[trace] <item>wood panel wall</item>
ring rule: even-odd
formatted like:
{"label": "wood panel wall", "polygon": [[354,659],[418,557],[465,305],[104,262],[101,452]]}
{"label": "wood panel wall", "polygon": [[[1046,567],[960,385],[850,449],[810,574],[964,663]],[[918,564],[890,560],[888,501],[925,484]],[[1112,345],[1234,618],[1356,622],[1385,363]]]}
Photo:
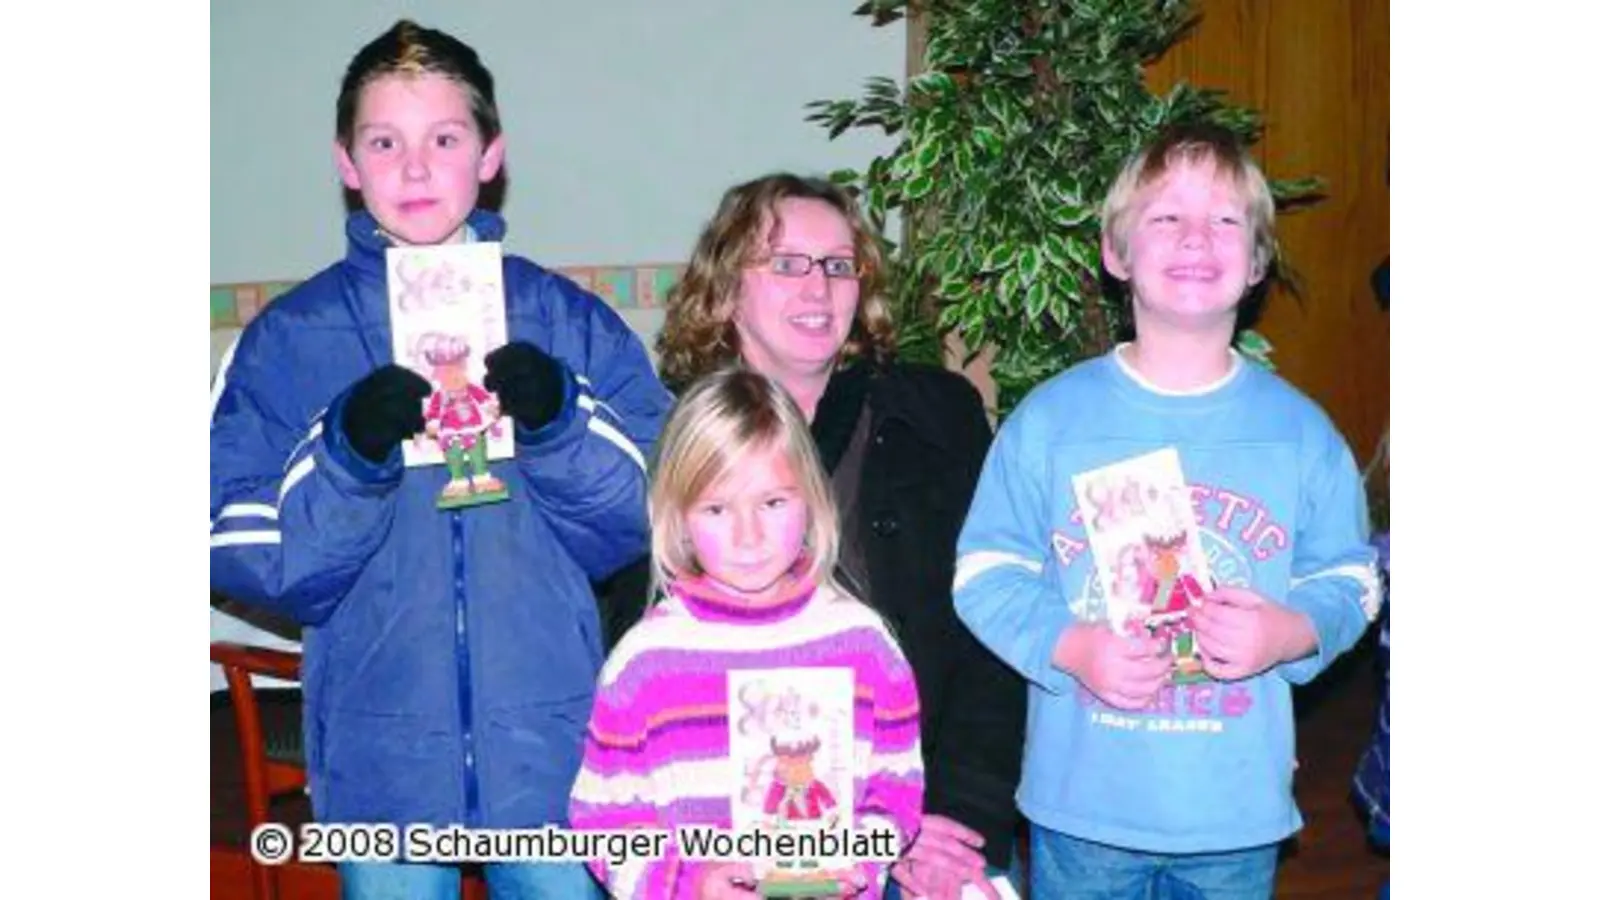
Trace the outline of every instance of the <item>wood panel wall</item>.
{"label": "wood panel wall", "polygon": [[1325,200],[1279,218],[1279,236],[1284,255],[1303,280],[1303,300],[1280,291],[1271,298],[1258,328],[1275,347],[1273,358],[1281,373],[1327,409],[1362,463],[1370,458],[1389,421],[1389,322],[1370,289],[1369,274],[1389,254],[1389,197],[1387,179],[1389,112],[1389,0],[1202,0],[1200,25],[1148,70],[1151,89],[1166,90],[1176,79],[1229,92],[1230,99],[1263,112],[1266,128],[1254,154],[1270,177],[1320,176],[1325,181]]}
{"label": "wood panel wall", "polygon": [[[1389,200],[1386,180],[1389,112],[1389,0],[1201,0],[1199,25],[1148,70],[1151,88],[1163,92],[1181,77],[1194,85],[1225,90],[1231,99],[1263,113],[1266,133],[1253,152],[1270,177],[1321,176],[1327,192],[1322,202],[1280,217],[1279,235],[1284,254],[1301,277],[1303,300],[1279,291],[1272,297],[1258,328],[1276,348],[1272,358],[1282,374],[1327,409],[1363,465],[1371,457],[1389,421],[1389,322],[1370,290],[1369,275],[1389,252]],[[916,16],[908,27],[907,74],[919,72],[926,31]],[[992,403],[992,387],[982,358],[966,371]]]}

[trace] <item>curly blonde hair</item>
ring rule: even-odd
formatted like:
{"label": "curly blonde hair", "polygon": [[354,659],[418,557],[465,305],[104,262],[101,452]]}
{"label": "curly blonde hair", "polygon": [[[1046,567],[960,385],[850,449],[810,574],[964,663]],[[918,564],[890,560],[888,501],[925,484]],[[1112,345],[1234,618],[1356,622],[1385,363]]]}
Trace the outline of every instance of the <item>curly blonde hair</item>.
{"label": "curly blonde hair", "polygon": [[894,355],[895,331],[883,293],[885,281],[884,262],[876,239],[865,222],[853,197],[827,180],[777,172],[738,185],[726,191],[715,214],[699,236],[685,274],[667,293],[665,320],[656,342],[661,380],[677,392],[700,377],[740,360],[739,338],[734,321],[744,269],[767,254],[779,228],[778,203],[792,199],[821,200],[836,209],[850,225],[859,272],[860,298],[854,322],[839,355],[839,362],[864,357],[883,362]]}

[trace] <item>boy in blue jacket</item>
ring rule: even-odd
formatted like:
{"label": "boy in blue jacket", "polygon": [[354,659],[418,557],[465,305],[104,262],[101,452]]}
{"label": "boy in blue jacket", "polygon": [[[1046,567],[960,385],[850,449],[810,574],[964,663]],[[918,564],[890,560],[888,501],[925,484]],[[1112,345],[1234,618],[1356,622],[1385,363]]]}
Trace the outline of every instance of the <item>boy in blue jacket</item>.
{"label": "boy in blue jacket", "polygon": [[[1230,133],[1209,127],[1170,129],[1129,162],[1108,195],[1103,212],[1103,260],[1110,274],[1130,283],[1135,339],[1049,379],[1026,397],[997,433],[958,544],[955,601],[958,613],[978,637],[1030,681],[1029,734],[1018,801],[1031,826],[1031,897],[1148,897],[1268,898],[1272,894],[1279,843],[1303,825],[1292,796],[1294,729],[1291,685],[1308,682],[1356,642],[1377,610],[1378,591],[1361,482],[1349,449],[1324,412],[1288,383],[1230,348],[1241,302],[1267,273],[1274,245],[1272,201],[1264,178]],[[1126,637],[1110,628],[1083,521],[1098,511],[1077,509],[1072,476],[1162,448],[1177,448],[1216,586],[1191,611],[1204,680],[1176,684],[1168,642],[1149,636]]]}
{"label": "boy in blue jacket", "polygon": [[[306,754],[313,806],[318,821],[508,828],[563,824],[603,652],[592,584],[647,549],[645,464],[670,402],[639,341],[617,314],[573,283],[518,256],[504,257],[508,343],[487,355],[485,385],[514,424],[515,458],[491,464],[510,501],[441,512],[435,502],[449,476],[444,467],[404,468],[399,443],[422,431],[427,380],[392,362],[385,266],[386,247],[503,239],[504,221],[477,206],[480,185],[497,175],[505,152],[490,74],[471,48],[447,34],[402,21],[358,52],[344,77],[336,108],[336,162],[344,184],[361,195],[364,208],[348,216],[346,256],[275,301],[249,324],[219,370],[211,424],[211,573],[215,591],[296,618],[303,626]],[[398,861],[341,866],[345,898],[456,896],[460,875],[454,868]],[[591,896],[597,889],[581,863],[489,864],[484,870],[493,897]]]}

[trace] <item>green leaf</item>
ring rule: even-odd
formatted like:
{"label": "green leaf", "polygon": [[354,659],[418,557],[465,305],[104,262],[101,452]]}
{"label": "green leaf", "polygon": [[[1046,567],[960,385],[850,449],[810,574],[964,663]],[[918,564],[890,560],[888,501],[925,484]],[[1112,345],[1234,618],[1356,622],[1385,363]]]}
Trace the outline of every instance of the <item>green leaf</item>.
{"label": "green leaf", "polygon": [[1082,271],[1093,273],[1098,273],[1100,262],[1099,244],[1097,239],[1093,240],[1081,238],[1069,238],[1067,242],[1067,255]]}
{"label": "green leaf", "polygon": [[1275,368],[1270,358],[1273,347],[1265,337],[1255,330],[1247,329],[1240,332],[1233,343],[1240,354],[1255,361],[1270,370]]}
{"label": "green leaf", "polygon": [[944,251],[933,257],[935,270],[944,278],[949,278],[962,275],[965,268],[963,254],[958,250],[953,248]]}
{"label": "green leaf", "polygon": [[948,73],[940,71],[926,71],[912,78],[908,84],[908,93],[918,93],[932,95],[942,95],[954,92],[955,88],[955,82]]}
{"label": "green leaf", "polygon": [[1296,179],[1275,179],[1269,181],[1270,191],[1275,200],[1281,201],[1294,200],[1323,193],[1327,189],[1324,179],[1313,177]]}
{"label": "green leaf", "polygon": [[994,245],[985,253],[979,270],[983,272],[993,272],[1009,268],[1017,256],[1018,248],[1012,242],[1002,242]]}
{"label": "green leaf", "polygon": [[1148,129],[1155,129],[1161,124],[1165,113],[1165,108],[1159,99],[1153,99],[1142,107],[1140,114],[1141,123]]}
{"label": "green leaf", "polygon": [[1004,142],[993,129],[986,127],[980,127],[973,130],[972,137],[984,152],[992,156],[1000,154],[1004,147]]}
{"label": "green leaf", "polygon": [[995,121],[999,123],[1009,131],[1012,127],[1008,117],[1008,112],[1002,93],[997,90],[992,89],[983,91],[980,95],[980,99],[985,112]]}
{"label": "green leaf", "polygon": [[[1056,270],[1052,279],[1054,295],[1062,302],[1063,308],[1075,308],[1081,306],[1085,301],[1081,287],[1081,281],[1075,274],[1065,270]],[[1068,317],[1062,324],[1065,331],[1069,333],[1076,328],[1077,318]]]}
{"label": "green leaf", "polygon": [[955,146],[952,156],[952,163],[953,173],[958,182],[965,182],[970,178],[974,168],[974,156],[970,143],[960,143]]}
{"label": "green leaf", "polygon": [[1018,294],[1023,290],[1023,284],[1018,272],[1014,267],[1006,270],[1001,276],[996,298],[996,305],[1001,311],[1014,310]]}
{"label": "green leaf", "polygon": [[1091,219],[1095,214],[1094,210],[1086,208],[1081,208],[1068,204],[1063,204],[1053,208],[1051,215],[1052,220],[1057,224],[1069,228],[1073,228]]}
{"label": "green leaf", "polygon": [[909,201],[914,201],[926,195],[934,188],[934,176],[930,173],[924,172],[915,176],[905,183],[903,190],[904,198]]}
{"label": "green leaf", "polygon": [[919,170],[915,157],[909,153],[899,153],[891,159],[887,173],[887,177],[896,180],[903,180],[908,179]]}
{"label": "green leaf", "polygon": [[1030,321],[1037,322],[1043,313],[1049,301],[1050,292],[1045,281],[1036,279],[1027,289],[1025,301],[1025,314]]}
{"label": "green leaf", "polygon": [[969,305],[961,302],[959,298],[954,295],[946,295],[941,292],[940,296],[942,300],[948,301],[941,306],[935,316],[936,328],[941,331],[945,331],[958,327]]}
{"label": "green leaf", "polygon": [[1018,254],[1018,267],[1024,280],[1030,284],[1038,282],[1043,261],[1043,256],[1038,245],[1029,245],[1022,248]]}
{"label": "green leaf", "polygon": [[1052,181],[1051,187],[1054,192],[1057,202],[1070,207],[1079,207],[1084,206],[1082,185],[1077,179],[1067,175]]}
{"label": "green leaf", "polygon": [[1046,261],[1056,268],[1065,270],[1070,266],[1071,260],[1068,254],[1067,243],[1059,233],[1052,231],[1046,234],[1041,242],[1040,248]]}

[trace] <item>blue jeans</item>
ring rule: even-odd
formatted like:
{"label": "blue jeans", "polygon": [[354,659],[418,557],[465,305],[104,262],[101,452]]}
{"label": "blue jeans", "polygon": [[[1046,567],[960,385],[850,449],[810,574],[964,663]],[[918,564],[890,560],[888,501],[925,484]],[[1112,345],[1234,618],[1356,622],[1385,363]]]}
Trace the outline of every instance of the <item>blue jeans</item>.
{"label": "blue jeans", "polygon": [[1215,900],[1269,900],[1272,896],[1278,859],[1278,844],[1235,851],[1195,854],[1164,854],[1127,850],[1082,840],[1032,824],[1030,828],[1030,896],[1039,900]]}
{"label": "blue jeans", "polygon": [[[460,900],[461,869],[457,866],[421,863],[348,863],[339,865],[341,900]],[[555,863],[490,863],[482,866],[490,900],[582,900],[604,896],[597,882],[583,864],[578,862]]]}

